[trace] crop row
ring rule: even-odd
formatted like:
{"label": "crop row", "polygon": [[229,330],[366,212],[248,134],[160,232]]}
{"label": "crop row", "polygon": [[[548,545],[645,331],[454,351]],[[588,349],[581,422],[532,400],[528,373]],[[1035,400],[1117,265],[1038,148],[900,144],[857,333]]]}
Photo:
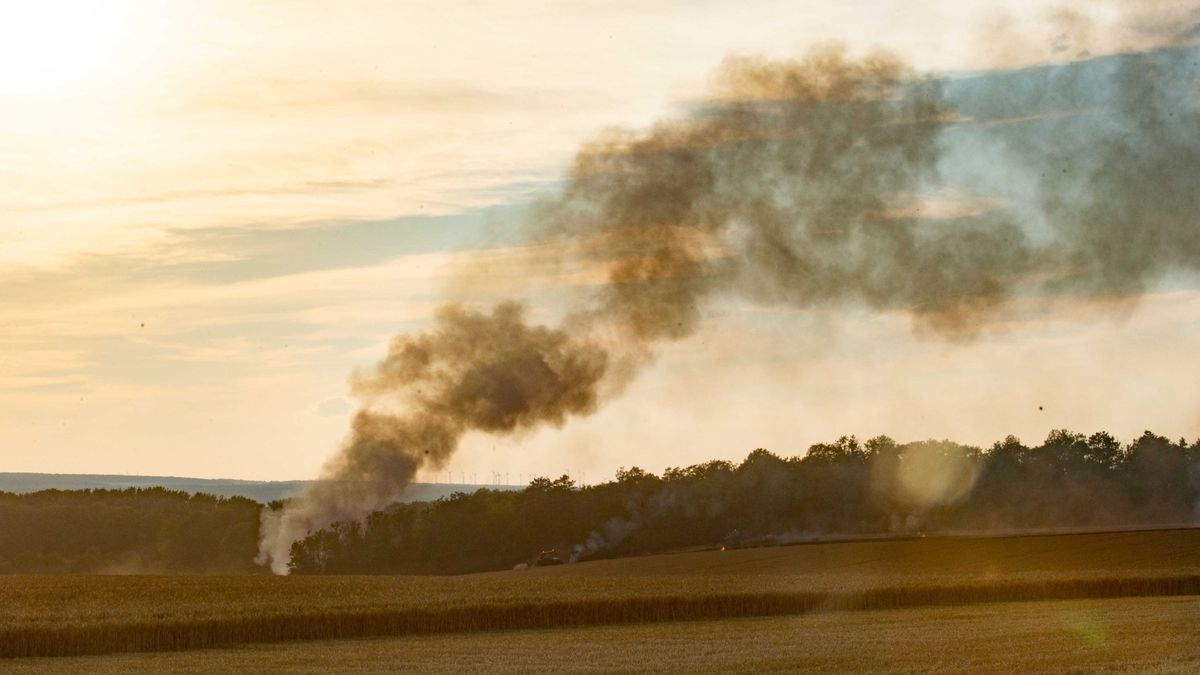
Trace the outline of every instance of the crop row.
{"label": "crop row", "polygon": [[1200,595],[1200,576],[1098,578],[936,586],[882,587],[850,592],[744,592],[496,603],[431,609],[382,610],[364,608],[325,612],[303,612],[208,618],[75,623],[12,625],[0,628],[0,657],[60,656],[125,652],[187,650],[269,642],[501,630],[801,614],[818,611],[900,608],[971,603],[1158,596]]}

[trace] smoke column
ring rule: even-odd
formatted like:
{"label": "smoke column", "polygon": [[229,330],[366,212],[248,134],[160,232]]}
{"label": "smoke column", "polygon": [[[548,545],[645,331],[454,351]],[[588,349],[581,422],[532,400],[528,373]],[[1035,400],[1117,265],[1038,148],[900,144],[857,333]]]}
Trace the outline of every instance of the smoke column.
{"label": "smoke column", "polygon": [[455,305],[442,308],[430,333],[397,337],[374,371],[354,376],[351,386],[363,402],[342,451],[326,465],[323,480],[278,512],[264,512],[259,560],[286,574],[291,543],[333,522],[358,519],[393,502],[421,467],[442,467],[465,432],[517,433],[592,413],[664,344],[697,331],[707,301],[719,292],[756,303],[802,307],[851,306],[907,313],[919,333],[967,340],[985,327],[988,318],[1021,300],[1041,305],[1075,299],[1132,299],[1167,273],[1200,271],[1200,114],[1196,50],[1176,49],[1102,59],[1018,74],[950,80],[920,78],[894,57],[878,53],[857,61],[829,47],[794,61],[729,60],[714,76],[709,97],[642,133],[609,133],[580,149],[560,195],[537,205],[530,222],[536,239],[555,242],[563,270],[600,269],[603,277],[557,327],[530,326],[518,304],[501,303],[487,313]]}
{"label": "smoke column", "polygon": [[265,512],[259,562],[269,561],[275,573],[286,574],[291,544],[311,530],[334,522],[357,519],[394,501],[424,464],[438,468],[453,453],[463,433],[474,430],[500,434],[529,429],[541,424],[562,425],[569,414],[588,414],[598,406],[597,385],[607,370],[607,353],[562,331],[526,325],[521,306],[504,302],[485,315],[449,304],[438,312],[433,332],[413,337],[399,336],[391,343],[387,356],[370,373],[357,375],[351,380],[355,393],[368,404],[354,416],[350,439],[325,468],[325,478],[280,512]]}

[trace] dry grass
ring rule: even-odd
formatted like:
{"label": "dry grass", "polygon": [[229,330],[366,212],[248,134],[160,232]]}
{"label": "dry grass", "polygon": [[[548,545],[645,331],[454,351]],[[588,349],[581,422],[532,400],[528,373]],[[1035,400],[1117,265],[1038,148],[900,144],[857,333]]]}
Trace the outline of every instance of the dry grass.
{"label": "dry grass", "polygon": [[1200,594],[1200,549],[1200,530],[994,540],[934,540],[846,543],[649,557],[510,573],[447,578],[413,577],[270,578],[262,577],[0,577],[0,655],[11,657],[193,649],[262,642],[667,621],[807,613],[818,610],[894,608],[1003,601]]}
{"label": "dry grass", "polygon": [[784,672],[1122,672],[1193,673],[1200,670],[1200,640],[1195,639],[1195,620],[1200,614],[1200,598],[1145,598],[989,605],[819,614],[800,617],[735,619],[710,621],[362,640],[330,641],[179,653],[12,660],[4,664],[6,672],[172,673],[263,672],[391,672],[413,670],[429,673],[456,672]]}

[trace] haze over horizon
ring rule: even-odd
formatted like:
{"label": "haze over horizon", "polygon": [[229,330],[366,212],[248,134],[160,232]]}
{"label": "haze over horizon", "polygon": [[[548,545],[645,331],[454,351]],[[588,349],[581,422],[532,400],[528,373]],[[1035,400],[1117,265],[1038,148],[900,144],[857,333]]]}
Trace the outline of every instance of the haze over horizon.
{"label": "haze over horizon", "polygon": [[[488,3],[447,13],[443,4],[362,3],[337,14],[270,3],[172,3],[169,11],[131,2],[51,2],[17,9],[1,29],[0,101],[9,123],[0,129],[0,282],[6,290],[0,312],[0,464],[2,471],[154,474],[270,480],[311,479],[344,439],[355,403],[346,378],[384,357],[392,335],[424,330],[446,294],[485,306],[510,295],[528,300],[535,321],[553,321],[564,287],[579,283],[551,269],[530,269],[524,222],[535,199],[557,194],[576,149],[612,127],[641,130],[694,104],[730,55],[792,58],[833,39],[855,56],[886,48],[918,70],[963,81],[1156,49],[1196,49],[1200,14],[1195,3],[1100,2],[1085,12],[1056,3],[867,2],[845,7],[816,3],[703,4],[683,13],[672,3],[588,3],[546,11],[535,3]],[[948,438],[985,447],[1011,433],[1036,443],[1051,429],[1107,430],[1127,441],[1147,428],[1174,437],[1200,435],[1194,347],[1200,334],[1200,287],[1193,273],[1159,276],[1135,304],[1122,294],[1061,300],[1047,312],[1019,303],[987,321],[972,338],[949,341],[912,331],[912,312],[851,307],[765,307],[722,296],[693,336],[667,348],[625,392],[591,417],[509,439],[469,433],[447,468],[418,476],[436,482],[439,473],[586,474],[594,483],[631,464],[654,470],[716,458],[739,459],[756,446],[787,456],[844,434]],[[984,188],[1011,185],[1014,177],[963,172],[963,188],[924,196],[922,209],[946,213],[1015,201]],[[1051,115],[1084,116],[1089,111],[1027,109],[988,123],[1020,126]],[[970,142],[950,140],[946,171],[971,153]],[[59,57],[68,42],[82,46],[69,61]],[[460,275],[483,262],[488,275]],[[973,36],[993,35],[983,49]]]}

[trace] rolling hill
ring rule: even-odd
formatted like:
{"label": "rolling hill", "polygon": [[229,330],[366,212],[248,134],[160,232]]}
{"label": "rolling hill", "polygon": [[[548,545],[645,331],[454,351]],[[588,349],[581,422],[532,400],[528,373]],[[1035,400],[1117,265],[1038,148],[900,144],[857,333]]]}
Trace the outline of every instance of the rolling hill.
{"label": "rolling hill", "polygon": [[[223,497],[245,497],[261,503],[265,503],[297,494],[313,481],[255,481],[231,479],[211,479],[165,476],[30,473],[0,473],[0,491],[20,494],[52,489],[63,490],[146,488],[159,487],[190,493],[205,493]],[[492,489],[520,489],[524,486],[435,483],[413,483],[399,500],[405,502],[430,501],[459,492],[472,492],[485,487]]]}

